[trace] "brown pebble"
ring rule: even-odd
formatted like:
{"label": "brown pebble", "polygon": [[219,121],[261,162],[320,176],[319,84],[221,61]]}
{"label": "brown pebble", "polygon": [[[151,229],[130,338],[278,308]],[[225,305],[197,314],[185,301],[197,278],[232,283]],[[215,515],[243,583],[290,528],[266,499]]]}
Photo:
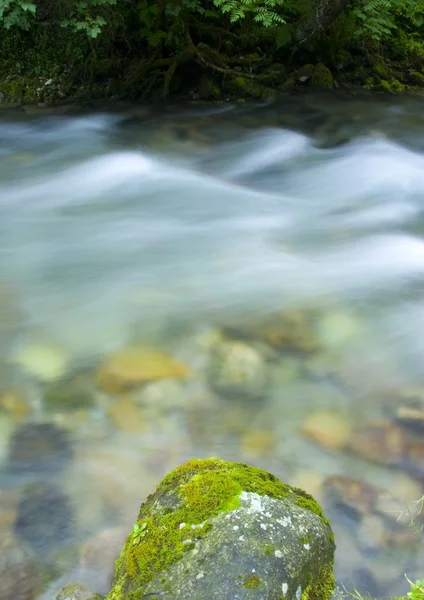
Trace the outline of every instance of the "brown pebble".
{"label": "brown pebble", "polygon": [[398,465],[402,464],[406,454],[407,445],[405,431],[389,422],[384,421],[361,426],[353,429],[347,442],[347,446],[351,451],[360,456],[373,462],[384,465]]}
{"label": "brown pebble", "polygon": [[350,427],[346,417],[333,411],[318,411],[308,416],[302,425],[301,429],[301,433],[314,442],[323,447],[330,450],[338,450],[344,447],[350,435]]}
{"label": "brown pebble", "polygon": [[381,490],[364,482],[351,478],[340,476],[331,476],[325,480],[323,484],[327,500],[335,504],[342,505],[362,515],[371,514],[377,497]]}

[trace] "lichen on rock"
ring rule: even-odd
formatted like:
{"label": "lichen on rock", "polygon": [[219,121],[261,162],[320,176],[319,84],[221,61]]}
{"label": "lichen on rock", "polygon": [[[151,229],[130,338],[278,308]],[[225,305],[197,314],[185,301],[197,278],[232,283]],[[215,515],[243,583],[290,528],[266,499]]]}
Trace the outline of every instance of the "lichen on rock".
{"label": "lichen on rock", "polygon": [[334,587],[333,567],[334,543],[331,528],[316,501],[305,492],[282,483],[273,475],[263,470],[240,463],[230,463],[215,459],[193,459],[168,474],[142,506],[133,531],[128,537],[116,565],[114,583],[106,600],[141,600],[147,595],[151,597],[184,598],[208,600],[227,598],[296,599],[300,588],[303,600],[329,600]]}

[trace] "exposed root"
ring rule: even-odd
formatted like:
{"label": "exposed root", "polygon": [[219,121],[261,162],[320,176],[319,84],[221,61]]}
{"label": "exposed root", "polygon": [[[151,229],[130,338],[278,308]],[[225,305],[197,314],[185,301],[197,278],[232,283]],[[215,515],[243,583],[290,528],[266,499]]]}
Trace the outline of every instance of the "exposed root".
{"label": "exposed root", "polygon": [[190,36],[188,36],[188,44],[185,49],[172,57],[162,58],[154,58],[150,60],[141,62],[134,68],[127,80],[128,87],[135,87],[140,81],[148,79],[148,83],[142,96],[149,94],[159,76],[164,77],[163,94],[166,99],[168,95],[173,76],[180,65],[186,62],[193,61],[200,65],[201,67],[220,74],[231,79],[242,78],[249,80],[255,80],[259,85],[273,80],[281,74],[278,70],[260,74],[256,74],[251,71],[243,71],[240,66],[232,67],[229,63],[239,65],[243,63],[250,65],[264,61],[267,57],[261,57],[251,60],[241,58],[237,59],[224,56],[204,43],[194,44]]}

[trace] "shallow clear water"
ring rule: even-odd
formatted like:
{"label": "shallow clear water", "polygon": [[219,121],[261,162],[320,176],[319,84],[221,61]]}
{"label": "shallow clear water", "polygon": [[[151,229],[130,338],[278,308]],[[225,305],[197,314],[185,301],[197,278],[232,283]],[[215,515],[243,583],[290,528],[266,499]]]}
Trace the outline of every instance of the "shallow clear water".
{"label": "shallow clear water", "polygon": [[[423,390],[424,316],[424,122],[420,102],[299,97],[272,107],[234,106],[170,108],[156,111],[125,106],[72,114],[4,114],[0,121],[0,456],[0,492],[27,496],[28,485],[49,479],[65,498],[58,522],[73,522],[50,536],[28,534],[55,500],[45,490],[23,518],[7,526],[39,549],[52,580],[85,579],[104,593],[109,572],[98,582],[91,562],[81,575],[81,546],[102,530],[121,525],[128,530],[136,516],[138,505],[164,473],[190,456],[212,456],[255,463],[316,494],[332,514],[338,544],[337,575],[342,583],[376,594],[394,594],[405,590],[403,573],[420,575],[423,540],[399,542],[404,526],[387,541],[381,516],[351,514],[348,505],[335,510],[326,494],[327,477],[342,474],[389,491],[406,505],[424,491],[423,430],[412,433],[419,452],[418,461],[400,460],[394,465],[379,464],[344,447],[322,448],[302,433],[302,424],[316,411],[334,412],[345,424],[364,426],[382,416],[391,423],[409,388]],[[157,349],[188,365],[191,374],[185,382],[166,380],[164,387],[146,391],[144,384],[133,393],[144,395],[141,403],[98,389],[95,370],[110,354],[135,342]],[[251,346],[267,364],[271,382],[257,398],[216,388],[209,369],[210,351],[222,335]],[[18,427],[48,422],[68,431],[74,455],[60,470],[33,462],[23,471],[11,462],[11,441]],[[260,333],[263,319],[278,324],[278,315],[294,310],[311,317],[310,329],[318,344],[312,352],[274,344]],[[54,381],[82,372],[94,402],[76,409],[47,403],[46,396]],[[424,414],[423,392],[415,392],[412,399]],[[336,421],[329,435],[337,437],[341,428]]]}

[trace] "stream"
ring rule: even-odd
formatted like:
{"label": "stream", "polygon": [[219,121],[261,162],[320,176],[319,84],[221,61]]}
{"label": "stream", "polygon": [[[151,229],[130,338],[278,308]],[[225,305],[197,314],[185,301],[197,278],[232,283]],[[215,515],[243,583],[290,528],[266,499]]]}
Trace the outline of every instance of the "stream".
{"label": "stream", "polygon": [[[421,99],[311,94],[285,97],[273,105],[247,103],[150,107],[125,104],[79,107],[11,109],[0,111],[0,540],[0,575],[0,597],[4,600],[51,600],[63,583],[82,582],[103,595],[109,590],[114,561],[137,516],[139,505],[168,471],[193,456],[248,462],[271,471],[285,482],[306,489],[320,501],[333,526],[337,545],[335,569],[339,586],[376,596],[399,595],[407,592],[406,573],[411,580],[424,577],[424,541],[419,510],[424,488],[424,119]],[[134,355],[144,357],[144,369],[134,367]]]}

